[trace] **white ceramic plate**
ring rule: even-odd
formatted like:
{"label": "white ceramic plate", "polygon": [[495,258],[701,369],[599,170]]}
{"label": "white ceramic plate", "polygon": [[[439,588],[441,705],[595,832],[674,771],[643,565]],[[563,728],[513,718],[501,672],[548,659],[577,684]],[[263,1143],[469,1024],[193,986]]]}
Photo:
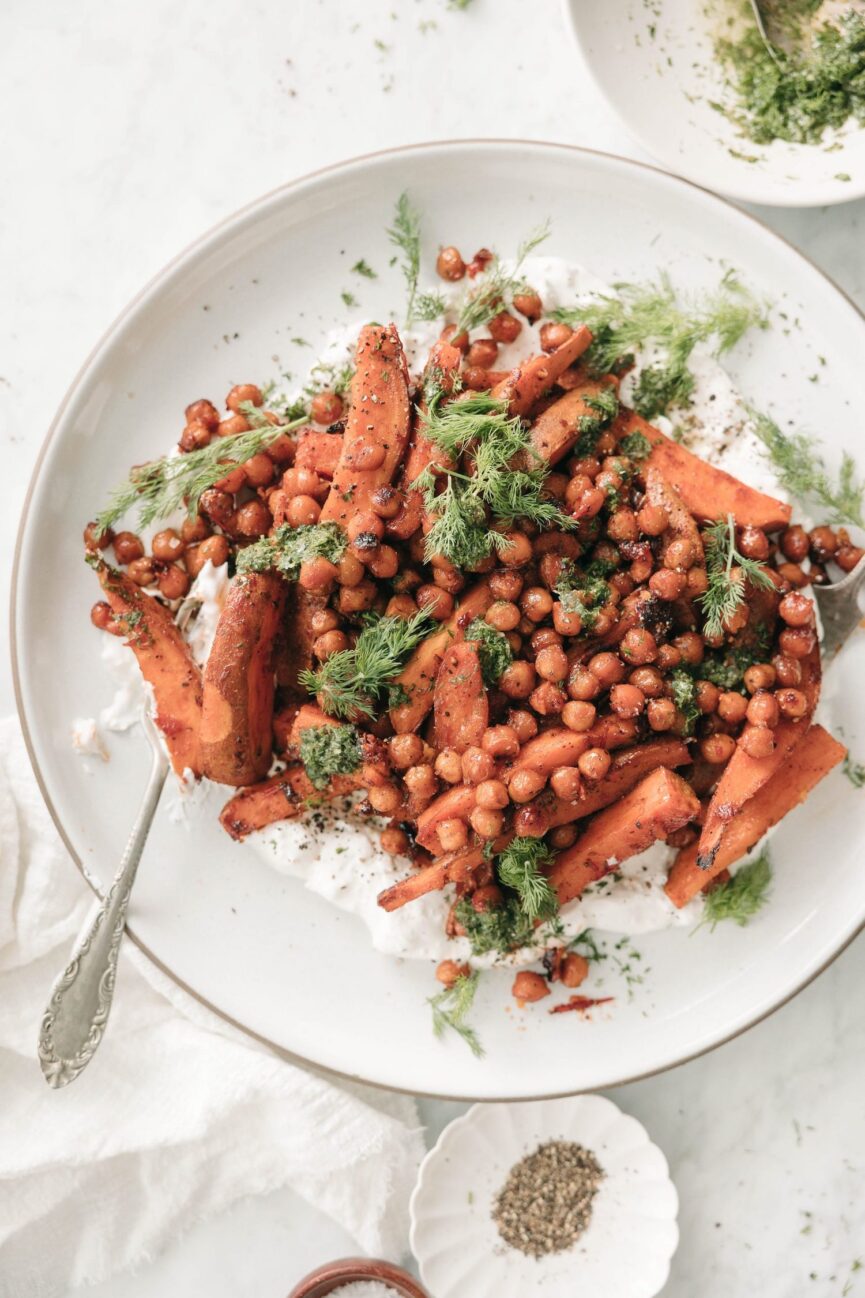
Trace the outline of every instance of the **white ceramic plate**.
{"label": "white ceramic plate", "polygon": [[[350,286],[372,319],[400,313],[404,290],[384,234],[397,195],[406,186],[425,218],[428,271],[439,240],[509,249],[545,215],[553,218],[550,252],[585,262],[606,280],[652,277],[663,266],[680,286],[716,286],[723,265],[735,265],[755,291],[777,301],[788,317],[784,328],[759,334],[754,355],[741,348],[730,361],[742,390],[826,437],[831,461],[837,462],[856,413],[865,409],[865,322],[843,295],[789,245],[723,201],[647,167],[566,147],[528,143],[467,142],[414,148],[362,159],[294,183],[254,204],[196,244],[160,275],[110,330],[72,387],[40,458],[22,527],[13,605],[19,703],[45,796],[75,858],[102,881],[112,874],[142,789],[150,755],[136,734],[114,741],[111,763],[91,776],[69,745],[71,719],[97,715],[113,691],[98,661],[99,639],[87,617],[97,589],[81,555],[81,526],[130,466],[160,452],[179,429],[178,413],[192,396],[224,393],[232,383],[308,364],[315,351],[290,344],[301,333],[315,347],[344,312],[339,293]],[[776,839],[777,880],[772,904],[750,929],[663,933],[637,943],[646,980],[629,988],[604,975],[617,1000],[587,1021],[578,1015],[514,1009],[505,972],[484,978],[474,1017],[488,1055],[477,1061],[460,1040],[436,1041],[425,1001],[436,985],[426,962],[398,963],[371,950],[364,927],[228,839],[215,821],[195,837],[160,813],[146,850],[129,917],[133,936],[181,982],[237,1023],[305,1061],[391,1087],[455,1097],[494,1098],[537,1097],[597,1088],[670,1066],[710,1047],[760,1018],[812,978],[854,934],[865,916],[865,879],[861,867],[865,798],[834,774],[782,828]],[[832,670],[848,691],[838,718],[849,741],[865,733],[865,702],[850,647]],[[359,286],[347,271],[362,256],[382,272]]]}
{"label": "white ceramic plate", "polygon": [[733,0],[698,5],[691,0],[618,0],[563,0],[564,9],[586,62],[603,94],[636,140],[666,167],[712,190],[753,202],[787,206],[830,205],[865,195],[865,128],[849,122],[839,134],[828,133],[822,145],[801,145],[778,141],[763,147],[743,137],[726,116],[712,107],[712,102],[730,102],[723,71],[712,50],[717,25]]}
{"label": "white ceramic plate", "polygon": [[[678,1196],[661,1149],[651,1143],[644,1127],[603,1096],[587,1095],[550,1102],[518,1105],[478,1105],[449,1125],[423,1162],[411,1201],[411,1244],[424,1284],[439,1298],[524,1298],[528,1294],[567,1294],[569,1298],[653,1298],[665,1284],[678,1240]],[[567,1250],[535,1259],[504,1243],[492,1217],[493,1205],[512,1167],[549,1140],[574,1142],[593,1153],[605,1173],[593,1202],[591,1220],[583,1235]]]}

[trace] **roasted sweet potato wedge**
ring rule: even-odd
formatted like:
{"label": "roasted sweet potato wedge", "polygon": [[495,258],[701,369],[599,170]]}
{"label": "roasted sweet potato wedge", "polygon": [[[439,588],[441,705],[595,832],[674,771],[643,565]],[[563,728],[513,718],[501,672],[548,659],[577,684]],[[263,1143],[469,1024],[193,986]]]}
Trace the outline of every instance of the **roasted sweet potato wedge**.
{"label": "roasted sweet potato wedge", "polygon": [[782,719],[774,731],[775,749],[767,758],[753,758],[739,745],[727,765],[709,804],[698,847],[698,864],[703,871],[711,868],[717,856],[726,828],[743,807],[779,771],[783,769],[792,751],[808,729],[819,698],[821,671],[819,648],[815,647],[809,656],[801,660],[802,676],[800,687],[809,699],[809,712],[799,720]]}
{"label": "roasted sweet potato wedge", "polygon": [[683,827],[699,813],[699,801],[687,783],[678,775],[665,768],[659,768],[645,778],[624,797],[598,814],[574,845],[559,854],[549,872],[549,878],[562,905],[579,896],[586,887],[614,869],[617,864],[644,850],[656,841]]}
{"label": "roasted sweet potato wedge", "polygon": [[556,799],[547,807],[551,828],[586,817],[616,802],[650,773],[660,767],[673,768],[688,764],[692,758],[686,743],[671,737],[656,740],[620,751],[613,757],[609,773],[594,786],[586,785],[582,796],[573,802]]}
{"label": "roasted sweet potato wedge", "polygon": [[711,465],[671,439],[633,412],[629,412],[624,433],[641,433],[653,446],[645,465],[658,469],[669,482],[674,483],[686,506],[700,521],[707,522],[732,513],[738,526],[751,525],[773,532],[787,525],[791,515],[790,506],[748,486],[723,470]]}
{"label": "roasted sweet potato wedge", "polygon": [[483,616],[493,601],[487,581],[482,580],[463,595],[449,621],[420,644],[394,683],[408,695],[408,701],[390,709],[390,719],[396,733],[405,733],[418,728],[433,706],[435,683],[442,658],[447,648],[453,641],[462,637],[466,627],[474,618]]}
{"label": "roasted sweet potato wedge", "polygon": [[323,477],[332,479],[339,463],[343,445],[343,436],[339,433],[325,433],[311,429],[301,430],[298,440],[294,466],[311,469],[317,472]]}
{"label": "roasted sweet potato wedge", "polygon": [[513,370],[492,388],[492,396],[507,401],[509,413],[522,416],[528,415],[533,406],[556,382],[561,374],[571,366],[588,348],[592,341],[592,335],[586,326],[580,325],[566,342],[553,352],[532,357]]}
{"label": "roasted sweet potato wedge", "polygon": [[434,741],[437,749],[451,748],[461,753],[471,746],[480,744],[489,719],[489,706],[476,644],[472,642],[460,641],[449,647],[442,658],[434,689]]}
{"label": "roasted sweet potato wedge", "polygon": [[593,380],[585,377],[578,386],[571,389],[552,403],[535,419],[531,429],[531,445],[538,456],[552,466],[567,455],[580,437],[580,424],[582,419],[593,417],[597,413],[586,403],[586,398],[594,396],[606,386],[616,386],[617,380],[612,375],[609,379]]}
{"label": "roasted sweet potato wedge", "polygon": [[117,622],[126,629],[128,646],[133,650],[144,678],[153,689],[156,708],[155,721],[165,738],[173,769],[181,776],[185,770],[201,775],[200,733],[202,709],[202,685],[200,672],[168,608],[145,592],[123,573],[103,563],[97,569],[103,591]]}
{"label": "roasted sweet potato wedge", "polygon": [[547,774],[559,767],[576,765],[578,758],[590,747],[592,742],[588,733],[576,732],[564,727],[554,727],[539,734],[525,743],[513,761],[510,771],[529,770]]}
{"label": "roasted sweet potato wedge", "polygon": [[664,889],[673,904],[681,908],[709,883],[748,852],[768,831],[804,800],[817,784],[844,759],[847,750],[819,725],[813,724],[800,738],[782,766],[744,806],[726,828],[718,851],[710,868],[702,870],[697,863],[698,843],[679,850]]}
{"label": "roasted sweet potato wedge", "polygon": [[271,762],[272,725],[274,690],[274,643],[279,629],[285,596],[285,583],[277,573],[247,573],[234,578],[218,622],[214,642],[205,668],[201,730],[201,757],[203,773],[216,782],[239,786],[251,784],[266,774]]}

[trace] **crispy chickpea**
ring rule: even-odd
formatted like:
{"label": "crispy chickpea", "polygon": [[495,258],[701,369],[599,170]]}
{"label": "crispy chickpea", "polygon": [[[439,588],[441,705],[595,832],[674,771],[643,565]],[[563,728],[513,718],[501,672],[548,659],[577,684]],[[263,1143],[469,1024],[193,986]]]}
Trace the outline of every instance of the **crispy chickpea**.
{"label": "crispy chickpea", "polygon": [[579,733],[583,733],[589,730],[594,723],[597,715],[595,706],[587,701],[579,700],[569,700],[565,705],[561,713],[562,721],[569,729]]}
{"label": "crispy chickpea", "polygon": [[543,587],[535,586],[526,589],[520,599],[520,608],[522,612],[530,621],[539,623],[551,614],[554,601],[549,591]]}
{"label": "crispy chickpea", "polygon": [[615,714],[622,717],[636,717],[642,713],[646,705],[646,697],[638,687],[629,683],[620,683],[613,686],[610,691],[610,707]]}
{"label": "crispy chickpea", "polygon": [[519,709],[512,709],[508,712],[507,724],[516,734],[520,744],[524,744],[538,733],[538,723],[534,715],[527,710]]}
{"label": "crispy chickpea", "polygon": [[736,748],[736,742],[731,735],[719,732],[710,735],[701,740],[699,747],[701,755],[708,763],[715,765],[724,764],[730,760]]}
{"label": "crispy chickpea", "polygon": [[669,517],[664,509],[656,505],[644,504],[637,513],[637,522],[640,533],[652,537],[660,536],[669,526]]}
{"label": "crispy chickpea", "polygon": [[231,460],[222,462],[228,471],[224,477],[214,484],[215,490],[232,496],[239,492],[246,483],[245,471],[242,465],[236,464]]}
{"label": "crispy chickpea", "polygon": [[697,555],[693,542],[688,537],[677,537],[672,540],[666,548],[663,559],[663,565],[667,568],[678,571],[687,571],[694,565]]}
{"label": "crispy chickpea", "polygon": [[523,970],[517,973],[512,986],[512,995],[519,1004],[523,1004],[537,1002],[550,994],[550,990],[543,976],[535,972]]}
{"label": "crispy chickpea", "polygon": [[339,630],[331,630],[321,634],[313,641],[312,650],[315,657],[323,662],[335,653],[343,651],[348,648],[348,642],[346,634]]}
{"label": "crispy chickpea", "polygon": [[533,664],[523,661],[517,661],[510,664],[505,670],[499,680],[498,687],[507,697],[523,699],[530,695],[535,687],[536,679],[536,674]]}
{"label": "crispy chickpea", "polygon": [[468,839],[468,830],[465,820],[453,818],[439,822],[437,833],[441,849],[445,852],[457,851],[465,847]]}
{"label": "crispy chickpea", "polygon": [[436,967],[435,977],[442,985],[448,988],[452,987],[460,977],[467,977],[470,973],[470,967],[465,964],[460,964],[452,960],[444,960]]}
{"label": "crispy chickpea", "polygon": [[838,538],[829,526],[820,526],[813,529],[809,535],[810,550],[813,557],[818,563],[825,564],[833,557],[838,548]]}
{"label": "crispy chickpea", "polygon": [[180,535],[173,529],[169,528],[156,533],[153,538],[151,545],[153,557],[161,562],[176,562],[182,555],[186,547]]}
{"label": "crispy chickpea", "polygon": [[112,528],[98,529],[96,523],[91,521],[86,525],[83,535],[85,547],[88,551],[105,550],[115,537]]}
{"label": "crispy chickpea", "polygon": [[631,671],[628,677],[629,683],[637,687],[648,698],[662,697],[666,688],[663,676],[654,666],[638,667]]}
{"label": "crispy chickpea", "polygon": [[191,518],[185,518],[181,526],[180,534],[185,544],[189,545],[204,540],[211,535],[211,527],[205,518],[198,514]]}
{"label": "crispy chickpea", "polygon": [[516,731],[511,725],[499,725],[487,729],[482,737],[481,744],[482,748],[494,758],[508,758],[516,756],[519,750],[520,741]]}
{"label": "crispy chickpea", "polygon": [[350,588],[358,586],[365,579],[365,568],[359,559],[353,554],[347,551],[343,555],[336,566],[336,580],[340,586]]}
{"label": "crispy chickpea", "polygon": [[796,592],[791,592],[781,599],[778,609],[779,615],[787,625],[796,628],[808,627],[814,622],[814,605],[812,600],[807,597]]}
{"label": "crispy chickpea", "polygon": [[738,548],[745,557],[763,562],[769,557],[770,549],[769,540],[762,528],[751,525],[745,525],[739,532]]}
{"label": "crispy chickpea", "polygon": [[380,542],[384,537],[385,531],[385,525],[381,518],[371,512],[360,512],[351,518],[346,529],[349,541],[354,542],[363,537],[371,536],[376,542]]}
{"label": "crispy chickpea", "polygon": [[783,654],[796,659],[804,658],[812,652],[816,643],[816,638],[813,630],[806,628],[791,628],[787,627],[781,632],[778,640],[779,648]]}
{"label": "crispy chickpea", "polygon": [[413,732],[394,736],[388,742],[391,763],[397,769],[402,771],[419,764],[423,755],[424,749],[423,740]]}
{"label": "crispy chickpea", "polygon": [[130,531],[122,531],[115,534],[112,542],[116,561],[123,566],[144,557],[144,547],[139,537]]}
{"label": "crispy chickpea", "polygon": [[749,701],[740,693],[733,691],[726,691],[719,695],[717,710],[719,717],[724,721],[730,724],[737,725],[744,721]]}
{"label": "crispy chickpea", "polygon": [[453,614],[454,604],[453,596],[446,591],[433,584],[425,584],[418,588],[415,595],[417,607],[426,611],[438,622],[446,621]]}
{"label": "crispy chickpea", "polygon": [[239,413],[241,404],[250,403],[255,406],[262,406],[264,401],[263,395],[257,385],[251,384],[241,384],[233,387],[226,398],[226,405],[233,413]]}
{"label": "crispy chickpea", "polygon": [[476,806],[469,817],[472,827],[480,837],[488,840],[497,838],[502,832],[504,824],[504,818],[501,812]]}
{"label": "crispy chickpea", "polygon": [[575,801],[582,791],[582,778],[577,768],[565,766],[555,769],[550,778],[550,786],[558,798],[567,801]]}
{"label": "crispy chickpea", "polygon": [[636,542],[639,532],[636,515],[633,510],[627,507],[622,507],[609,517],[606,530],[607,534],[612,540],[618,543],[631,543]]}
{"label": "crispy chickpea", "polygon": [[596,698],[602,691],[601,681],[586,667],[577,663],[572,669],[568,678],[568,692],[572,700],[585,701]]}
{"label": "crispy chickpea", "polygon": [[526,564],[532,559],[532,545],[528,537],[522,532],[510,530],[501,534],[508,541],[499,554],[499,561],[504,567],[515,568]]}
{"label": "crispy chickpea", "polygon": [[567,696],[563,690],[550,681],[544,681],[534,689],[529,697],[529,701],[534,710],[542,716],[551,716],[560,714],[567,701]]}
{"label": "crispy chickpea", "polygon": [[674,644],[663,644],[659,646],[658,652],[657,665],[659,670],[664,672],[674,670],[682,662],[682,656],[680,651]]}
{"label": "crispy chickpea", "polygon": [[498,570],[491,573],[489,580],[490,590],[496,600],[515,602],[519,597],[524,587],[524,578],[519,572],[508,570]]}
{"label": "crispy chickpea", "polygon": [[527,768],[515,770],[510,776],[508,782],[508,789],[510,797],[514,802],[521,804],[527,803],[541,792],[547,782],[544,774]]}
{"label": "crispy chickpea", "polygon": [[483,367],[473,366],[462,369],[461,376],[463,388],[472,391],[488,391],[492,384],[491,371]]}
{"label": "crispy chickpea", "polygon": [[685,632],[674,639],[672,643],[674,647],[680,653],[680,661],[690,665],[698,665],[703,661],[704,653],[704,643],[702,637],[696,632]]}
{"label": "crispy chickpea", "polygon": [[571,507],[575,506],[585,492],[593,490],[594,480],[584,473],[573,473],[569,480],[565,492],[565,503]]}
{"label": "crispy chickpea", "polygon": [[750,757],[758,760],[770,756],[775,747],[775,742],[771,728],[765,727],[746,726],[739,738],[738,743]]}
{"label": "crispy chickpea", "polygon": [[239,414],[235,414],[224,420],[219,423],[216,430],[217,435],[221,437],[233,436],[239,433],[249,431],[249,423],[245,416]]}
{"label": "crispy chickpea", "polygon": [[132,560],[128,565],[126,574],[136,584],[143,587],[152,585],[156,580],[156,570],[153,559],[149,557],[143,557]]}
{"label": "crispy chickpea", "polygon": [[463,278],[466,272],[466,266],[458,249],[454,246],[447,246],[440,249],[436,262],[436,270],[439,277],[446,281],[455,282]]}
{"label": "crispy chickpea", "polygon": [[317,498],[324,492],[328,491],[328,485],[315,470],[299,466],[293,466],[283,472],[281,480],[282,487],[288,496],[310,496]]}
{"label": "crispy chickpea", "polygon": [[[399,565],[399,557],[395,549],[388,545],[380,545],[366,561],[366,565],[371,574],[377,578],[386,580],[392,578],[397,572]],[[446,591],[438,591],[437,595],[442,596],[446,595]],[[451,598],[448,594],[447,599]]]}
{"label": "crispy chickpea", "polygon": [[199,504],[202,511],[212,523],[229,530],[233,530],[234,512],[234,503],[232,495],[218,488],[211,488],[202,493]]}
{"label": "crispy chickpea", "polygon": [[686,574],[667,568],[660,568],[652,574],[648,581],[649,589],[653,595],[665,602],[671,602],[680,598],[687,588],[688,580]]}
{"label": "crispy chickpea", "polygon": [[513,295],[512,302],[514,309],[530,321],[533,322],[540,318],[543,308],[542,301],[538,293],[530,289],[526,289]]}
{"label": "crispy chickpea", "polygon": [[595,781],[602,779],[608,773],[611,763],[610,754],[603,748],[591,748],[581,755],[578,761],[578,767],[580,771],[588,780]]}
{"label": "crispy chickpea", "polygon": [[567,675],[569,666],[567,656],[562,648],[556,645],[549,645],[538,652],[535,661],[535,667],[538,674],[543,680],[557,682],[563,681]]}
{"label": "crispy chickpea", "polygon": [[508,791],[503,781],[496,779],[487,779],[477,785],[476,794],[477,805],[490,810],[501,810],[507,806],[510,800]]}
{"label": "crispy chickpea", "polygon": [[777,683],[783,687],[794,687],[800,685],[802,678],[802,668],[799,661],[787,655],[779,654],[773,658],[773,665],[776,671]]}
{"label": "crispy chickpea", "polygon": [[[252,498],[237,509],[234,519],[235,528],[243,536],[253,538],[264,536],[271,528],[273,521],[272,516],[266,505],[260,500]],[[319,510],[317,504],[314,502],[316,510],[316,522]]]}
{"label": "crispy chickpea", "polygon": [[385,615],[399,617],[406,619],[411,618],[418,611],[416,602],[410,594],[399,594],[392,597],[388,602],[385,609]]}
{"label": "crispy chickpea", "polygon": [[474,910],[479,913],[483,913],[502,905],[504,900],[502,890],[495,884],[488,884],[475,889],[471,896],[471,902]]}
{"label": "crispy chickpea", "polygon": [[407,834],[397,827],[390,827],[381,832],[380,839],[382,850],[391,855],[405,855],[409,852],[410,844]]}
{"label": "crispy chickpea", "polygon": [[502,600],[497,600],[490,605],[485,615],[484,620],[488,625],[499,631],[505,632],[516,629],[521,619],[520,609],[516,604]]}
{"label": "crispy chickpea", "polygon": [[199,399],[186,406],[184,414],[187,423],[200,422],[213,432],[219,423],[219,415],[215,406],[208,399]]}
{"label": "crispy chickpea", "polygon": [[603,507],[607,499],[605,490],[600,486],[593,486],[581,494],[571,507],[572,516],[577,519],[589,520],[595,518]]}
{"label": "crispy chickpea", "polygon": [[707,680],[697,680],[695,690],[695,702],[700,712],[705,715],[709,715],[716,710],[720,696],[720,690],[715,684]]}
{"label": "crispy chickpea", "polygon": [[647,717],[650,728],[656,732],[663,732],[671,730],[677,723],[678,711],[674,702],[667,698],[656,698],[649,701],[647,705]]}
{"label": "crispy chickpea", "polygon": [[[349,614],[366,611],[371,608],[376,599],[377,589],[373,581],[366,579],[352,587],[340,587],[337,603],[339,611],[344,614]],[[333,568],[333,564],[328,566]]]}
{"label": "crispy chickpea", "polygon": [[95,627],[101,630],[108,630],[113,620],[113,612],[109,604],[105,601],[99,601],[93,604],[90,613],[90,620]]}
{"label": "crispy chickpea", "polygon": [[158,587],[164,598],[172,601],[183,598],[188,592],[191,584],[189,575],[183,568],[176,564],[171,564],[165,568],[158,574],[157,581]]}
{"label": "crispy chickpea", "polygon": [[498,343],[492,338],[480,338],[470,345],[466,358],[466,362],[469,367],[478,367],[482,369],[490,369],[495,363],[498,353]]}
{"label": "crispy chickpea", "polygon": [[603,688],[607,688],[623,680],[627,671],[624,664],[617,654],[606,651],[595,655],[587,662],[587,668],[597,679]]}
{"label": "crispy chickpea", "polygon": [[437,781],[432,765],[422,763],[411,767],[403,773],[403,779],[407,788],[412,795],[421,798],[431,798],[437,790]]}
{"label": "crispy chickpea", "polygon": [[635,665],[642,665],[656,661],[658,654],[658,647],[654,635],[644,628],[633,628],[625,634],[620,643],[619,650],[622,657],[628,662]]}
{"label": "crispy chickpea", "polygon": [[229,543],[225,536],[214,535],[205,539],[198,547],[198,555],[202,565],[209,561],[216,567],[221,566],[227,562],[229,554]]}
{"label": "crispy chickpea", "polygon": [[243,463],[243,467],[247,482],[254,489],[262,488],[271,485],[275,472],[275,466],[271,457],[264,452],[259,452]]}
{"label": "crispy chickpea", "polygon": [[566,324],[557,322],[548,322],[541,326],[539,333],[539,338],[542,351],[549,354],[567,342],[574,332],[572,328]]}
{"label": "crispy chickpea", "polygon": [[489,333],[497,343],[508,344],[513,343],[522,331],[522,322],[508,311],[500,311],[489,323]]}
{"label": "crispy chickpea", "polygon": [[533,838],[541,838],[548,831],[550,818],[547,810],[538,803],[530,803],[519,808],[515,813],[513,819],[513,829],[516,837]]}
{"label": "crispy chickpea", "polygon": [[191,421],[185,425],[178,440],[178,445],[181,451],[188,453],[208,446],[215,432],[200,421]]}
{"label": "crispy chickpea", "polygon": [[550,647],[563,647],[563,637],[551,627],[543,627],[536,630],[532,633],[530,642],[532,650],[537,654],[543,649]]}
{"label": "crispy chickpea", "polygon": [[773,728],[778,724],[780,714],[778,702],[773,695],[764,689],[754,694],[748,703],[746,715],[749,725]]}
{"label": "crispy chickpea", "polygon": [[797,524],[786,529],[783,533],[780,540],[780,547],[783,554],[787,559],[800,564],[808,556],[810,545],[808,535],[804,528]]}
{"label": "crispy chickpea", "polygon": [[466,782],[477,785],[492,778],[495,770],[495,762],[492,756],[480,747],[472,745],[467,748],[463,754],[461,762],[463,778]]}
{"label": "crispy chickpea", "polygon": [[388,520],[394,518],[399,514],[404,502],[401,493],[389,484],[381,484],[372,494],[370,501],[371,508],[378,517]]}
{"label": "crispy chickpea", "polygon": [[754,664],[745,670],[743,678],[745,687],[751,695],[758,691],[768,689],[774,685],[776,678],[776,670],[772,664],[768,663]]}
{"label": "crispy chickpea", "polygon": [[834,556],[835,563],[846,573],[853,571],[865,553],[864,549],[848,544],[844,544],[839,547]]}
{"label": "crispy chickpea", "polygon": [[582,620],[580,614],[576,612],[567,612],[560,601],[556,601],[553,607],[553,624],[556,631],[563,636],[574,636],[579,635],[582,628]]}
{"label": "crispy chickpea", "polygon": [[796,589],[801,588],[807,585],[809,579],[807,575],[799,564],[785,562],[778,565],[778,574],[787,585]]}
{"label": "crispy chickpea", "polygon": [[439,753],[435,761],[434,771],[437,776],[449,784],[456,784],[462,782],[462,766],[461,757],[456,749],[446,748]]}
{"label": "crispy chickpea", "polygon": [[317,636],[331,630],[338,629],[340,625],[340,620],[335,611],[329,608],[315,610],[310,617],[310,627]]}
{"label": "crispy chickpea", "polygon": [[578,833],[577,827],[572,824],[565,824],[552,829],[549,836],[550,845],[556,850],[562,850],[573,845],[577,839]]}
{"label": "crispy chickpea", "polygon": [[375,811],[383,815],[395,815],[402,804],[402,794],[395,784],[387,783],[371,787],[368,792],[368,801]]}
{"label": "crispy chickpea", "polygon": [[328,426],[338,422],[343,418],[344,410],[344,403],[342,397],[333,390],[323,390],[312,397],[310,404],[310,414],[313,421],[319,425]]}
{"label": "crispy chickpea", "polygon": [[188,574],[194,579],[203,568],[205,561],[200,555],[200,545],[196,544],[188,547],[184,557],[185,566]]}
{"label": "crispy chickpea", "polygon": [[781,715],[794,720],[804,717],[810,709],[807,697],[802,691],[794,688],[783,688],[776,691],[774,696]]}
{"label": "crispy chickpea", "polygon": [[573,952],[565,955],[559,968],[559,978],[563,985],[570,989],[575,989],[583,983],[589,974],[589,963],[587,959],[578,953]]}

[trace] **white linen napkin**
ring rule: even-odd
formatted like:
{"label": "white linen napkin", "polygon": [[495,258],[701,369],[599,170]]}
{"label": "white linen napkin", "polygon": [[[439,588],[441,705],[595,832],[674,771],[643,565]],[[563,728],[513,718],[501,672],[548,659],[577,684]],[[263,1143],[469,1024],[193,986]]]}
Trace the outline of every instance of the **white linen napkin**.
{"label": "white linen napkin", "polygon": [[121,957],[115,1002],[105,1038],[93,1062],[69,1088],[52,1092],[41,1078],[35,1047],[39,1021],[53,979],[67,960],[71,943],[93,903],[91,896],[70,861],[39,796],[16,720],[0,721],[0,1294],[5,1298],[50,1298],[83,1283],[94,1283],[153,1256],[195,1223],[244,1197],[288,1186],[336,1219],[368,1253],[398,1259],[407,1246],[408,1199],[424,1149],[415,1104],[408,1098],[328,1082],[289,1064],[227,1025],[180,990],[127,942]]}

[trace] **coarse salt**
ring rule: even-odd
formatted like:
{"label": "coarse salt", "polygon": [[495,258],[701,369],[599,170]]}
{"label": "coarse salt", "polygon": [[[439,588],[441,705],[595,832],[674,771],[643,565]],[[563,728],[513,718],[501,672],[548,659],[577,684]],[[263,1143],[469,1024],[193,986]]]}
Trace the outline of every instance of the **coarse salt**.
{"label": "coarse salt", "polygon": [[364,1281],[351,1282],[344,1286],[339,1286],[334,1292],[342,1298],[401,1298],[400,1294],[391,1287],[379,1281]]}

